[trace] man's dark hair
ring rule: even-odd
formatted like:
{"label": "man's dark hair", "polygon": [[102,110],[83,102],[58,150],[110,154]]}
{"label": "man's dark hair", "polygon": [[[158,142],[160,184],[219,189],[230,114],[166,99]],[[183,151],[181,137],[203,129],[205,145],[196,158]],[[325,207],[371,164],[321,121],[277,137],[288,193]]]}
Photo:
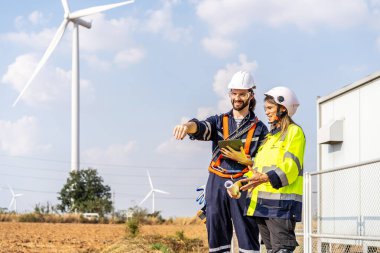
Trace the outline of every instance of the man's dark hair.
{"label": "man's dark hair", "polygon": [[[256,100],[254,96],[250,101],[249,106],[249,110],[254,111],[255,109],[256,104]],[[254,90],[252,89],[247,90],[250,92],[251,92],[252,95],[254,95]]]}

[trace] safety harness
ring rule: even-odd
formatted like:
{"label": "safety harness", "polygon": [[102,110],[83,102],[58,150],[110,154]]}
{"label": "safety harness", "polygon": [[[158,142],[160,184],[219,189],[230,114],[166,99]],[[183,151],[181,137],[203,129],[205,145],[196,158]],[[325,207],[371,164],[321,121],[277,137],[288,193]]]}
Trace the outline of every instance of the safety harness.
{"label": "safety harness", "polygon": [[[208,170],[213,173],[221,177],[226,178],[238,178],[242,176],[247,172],[249,171],[249,168],[247,167],[240,171],[228,170],[225,169],[220,167],[221,161],[223,157],[221,153],[216,160],[212,160],[209,166]],[[257,124],[258,120],[256,116],[255,119],[248,131],[244,148],[246,156],[247,155],[249,154],[250,146],[252,139],[256,126],[256,122]],[[223,137],[226,141],[229,137],[228,116],[226,113],[223,117],[223,122],[222,120],[223,128]]]}

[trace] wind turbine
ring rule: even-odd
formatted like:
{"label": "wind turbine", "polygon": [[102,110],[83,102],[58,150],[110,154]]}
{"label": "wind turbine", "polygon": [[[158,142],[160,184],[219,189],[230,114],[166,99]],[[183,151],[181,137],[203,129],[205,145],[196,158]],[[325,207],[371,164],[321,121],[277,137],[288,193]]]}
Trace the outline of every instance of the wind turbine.
{"label": "wind turbine", "polygon": [[170,194],[168,192],[157,189],[154,188],[152,182],[149,172],[148,170],[147,172],[149,181],[151,188],[151,189],[145,197],[139,204],[140,205],[150,197],[151,194],[152,196],[152,213],[156,212],[155,211],[155,193]]}
{"label": "wind turbine", "polygon": [[64,18],[56,33],[29,80],[13,104],[13,108],[16,105],[24,93],[45,64],[60,41],[69,23],[72,22],[74,27],[73,31],[72,58],[72,82],[71,101],[72,105],[71,110],[71,165],[71,171],[77,171],[79,168],[79,108],[80,103],[79,90],[79,32],[78,25],[91,29],[92,24],[82,19],[83,17],[98,13],[118,7],[130,4],[135,0],[131,0],[113,4],[104,5],[88,8],[73,12],[70,12],[69,6],[67,0],[61,0],[64,11]]}
{"label": "wind turbine", "polygon": [[12,199],[9,205],[8,210],[12,210],[11,209],[13,205],[13,211],[17,212],[17,198],[23,196],[23,194],[17,193],[19,194],[15,194],[12,188],[8,185],[10,191],[12,195]]}

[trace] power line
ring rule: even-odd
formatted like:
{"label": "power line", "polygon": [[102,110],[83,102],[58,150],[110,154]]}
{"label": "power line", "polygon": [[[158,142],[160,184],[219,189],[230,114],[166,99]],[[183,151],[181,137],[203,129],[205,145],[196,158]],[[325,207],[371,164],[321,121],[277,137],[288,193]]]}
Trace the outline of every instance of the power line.
{"label": "power line", "polygon": [[[135,168],[156,169],[161,169],[166,170],[164,169],[173,170],[197,170],[204,169],[206,168],[196,167],[181,167],[173,166],[175,167],[163,166],[142,165],[136,165],[116,164],[105,164],[99,163],[85,162],[81,162],[81,164],[93,165],[100,166],[115,167],[126,168],[124,167],[131,168]],[[0,157],[8,157],[24,159],[35,160],[45,161],[52,162],[69,164],[72,162],[65,160],[57,160],[44,158],[25,156],[16,156],[1,154]]]}
{"label": "power line", "polygon": [[[6,164],[0,164],[0,166],[4,166],[7,167],[24,169],[31,170],[36,170],[47,171],[65,173],[67,172],[60,169],[40,168],[23,166]],[[125,174],[109,173],[98,170],[98,171],[101,176],[103,175],[115,177],[137,178],[146,178],[146,175],[142,175],[130,174],[129,175]],[[192,176],[181,174],[177,174],[173,175],[170,175],[170,178],[182,178],[191,179],[189,178],[196,179],[200,179],[203,177],[199,176]],[[168,176],[163,176],[157,175],[159,176],[153,176],[153,178],[168,178]]]}
{"label": "power line", "polygon": [[[45,177],[33,176],[21,175],[5,173],[0,173],[0,175],[14,177],[26,178],[31,179],[45,180],[60,181],[64,181],[67,179],[65,178],[61,178],[63,179],[57,178]],[[142,184],[124,183],[107,183],[112,186],[113,185],[132,186],[142,186]],[[175,187],[194,186],[192,183],[191,185],[185,184],[164,184],[166,188],[167,187]]]}

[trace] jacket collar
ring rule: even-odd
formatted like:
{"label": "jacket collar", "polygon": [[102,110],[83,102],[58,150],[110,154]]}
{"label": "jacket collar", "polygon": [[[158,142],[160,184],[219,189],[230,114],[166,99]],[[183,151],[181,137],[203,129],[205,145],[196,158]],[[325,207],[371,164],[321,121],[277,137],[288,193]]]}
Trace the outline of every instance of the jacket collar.
{"label": "jacket collar", "polygon": [[281,128],[279,127],[273,129],[271,129],[270,132],[271,135],[274,135],[281,131]]}
{"label": "jacket collar", "polygon": [[[254,112],[253,111],[249,111],[249,113],[243,118],[243,122],[244,121],[248,120],[252,122],[255,121],[256,116]],[[231,109],[230,111],[225,113],[224,115],[228,115],[229,118],[233,118],[233,110]]]}

